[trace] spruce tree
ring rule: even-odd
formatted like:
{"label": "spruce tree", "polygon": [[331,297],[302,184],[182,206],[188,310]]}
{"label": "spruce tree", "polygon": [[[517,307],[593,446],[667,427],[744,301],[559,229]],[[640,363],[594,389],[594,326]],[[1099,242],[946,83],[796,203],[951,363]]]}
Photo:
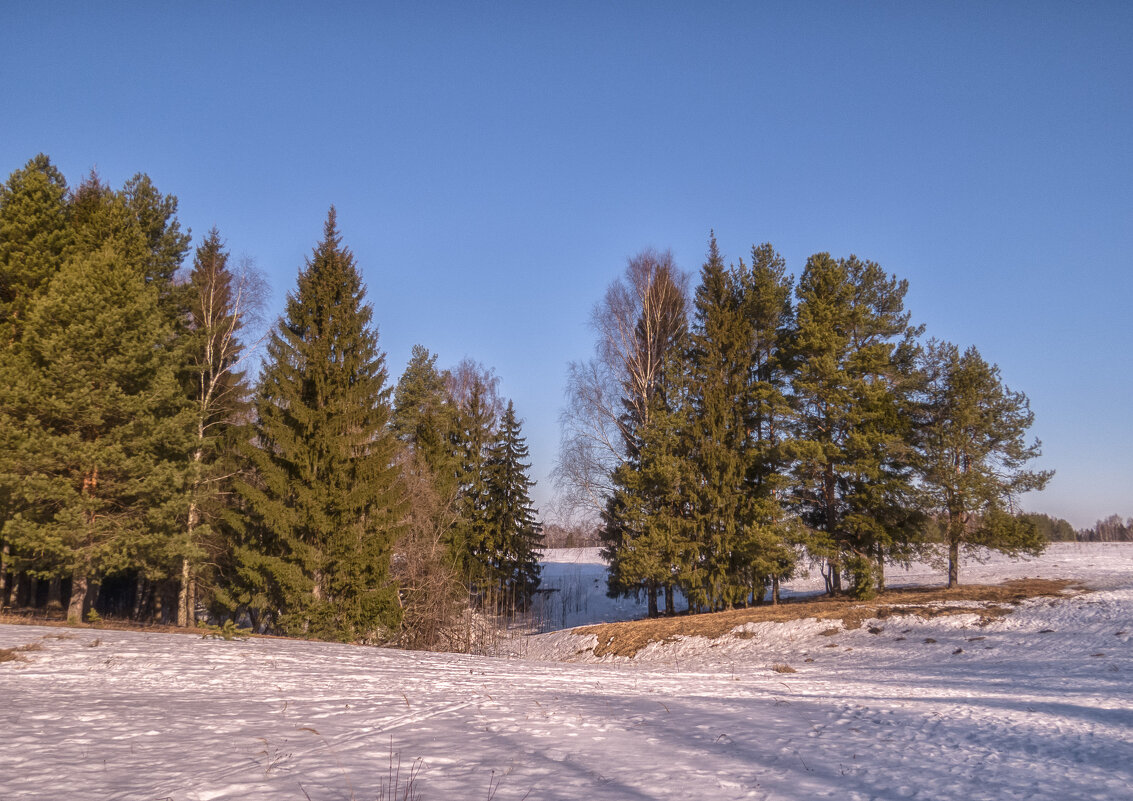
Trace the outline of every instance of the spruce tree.
{"label": "spruce tree", "polygon": [[410,360],[395,389],[391,427],[397,438],[407,445],[433,476],[439,493],[445,498],[455,490],[456,470],[456,458],[453,442],[456,424],[456,411],[446,389],[446,373],[436,370],[436,356],[420,345],[414,345]]}
{"label": "spruce tree", "polygon": [[754,332],[745,312],[741,275],[725,266],[713,235],[694,300],[695,314],[689,349],[690,399],[693,411],[689,448],[696,476],[692,498],[695,535],[701,554],[685,575],[692,601],[713,611],[748,602],[757,582],[746,565],[740,565],[741,552],[752,558],[759,549],[747,541],[758,535],[759,523],[747,485],[750,454],[748,435],[753,405],[749,390],[754,370]]}
{"label": "spruce tree", "polygon": [[[123,193],[113,192],[92,175],[76,192],[65,213],[69,229],[47,238],[59,246],[36,250],[41,259],[63,260],[55,276],[31,296],[23,331],[11,354],[20,379],[7,385],[3,406],[15,413],[6,486],[18,486],[22,511],[13,522],[11,533],[33,557],[31,569],[53,579],[63,570],[73,578],[69,616],[80,617],[102,578],[142,570],[161,571],[178,510],[182,506],[188,426],[185,398],[177,387],[176,312],[166,300],[175,294],[167,277],[150,274],[151,247]],[[160,223],[177,231],[172,211]],[[61,179],[51,174],[54,196],[59,194]]]}
{"label": "spruce tree", "polygon": [[241,553],[244,576],[279,615],[275,626],[287,633],[360,641],[380,639],[399,623],[398,599],[389,575],[391,550],[400,517],[400,496],[394,463],[395,441],[387,427],[390,411],[386,369],[353,255],[341,243],[333,206],[325,223],[324,236],[299,276],[297,290],[288,296],[285,313],[267,344],[267,357],[256,399],[255,447],[248,449],[257,477],[237,485],[250,510],[251,521]]}
{"label": "spruce tree", "polygon": [[486,517],[489,524],[488,535],[479,556],[490,578],[496,611],[510,614],[526,608],[539,583],[539,549],[542,539],[541,529],[528,492],[535,483],[529,479],[528,449],[513,404],[509,401],[500,422],[496,442],[490,447],[486,467]]}
{"label": "spruce tree", "polygon": [[490,557],[493,539],[489,500],[488,467],[489,452],[497,433],[497,413],[494,381],[487,380],[488,375],[473,370],[457,402],[457,423],[454,441],[458,458],[457,477],[459,522],[450,530],[450,548],[455,565],[474,597],[484,600],[493,586],[494,575]]}
{"label": "spruce tree", "polygon": [[1033,522],[1018,514],[1014,504],[1019,494],[1043,488],[1054,473],[1026,469],[1024,465],[1041,454],[1038,440],[1027,445],[1026,434],[1034,420],[1026,395],[1003,386],[998,367],[988,364],[973,346],[962,353],[952,343],[931,343],[923,362],[929,379],[925,423],[922,431],[923,481],[931,509],[945,524],[948,553],[948,586],[958,585],[961,550],[993,549],[1010,555],[1041,553],[1046,543]]}
{"label": "spruce tree", "polygon": [[[754,581],[770,582],[771,603],[777,603],[780,582],[789,578],[793,571],[802,537],[800,528],[784,507],[784,499],[790,484],[790,433],[793,415],[788,395],[792,368],[789,339],[794,320],[794,310],[791,301],[793,279],[786,273],[786,262],[768,242],[752,248],[750,270],[741,270],[744,312],[752,331],[752,353],[750,382],[747,393],[748,409],[747,495],[751,499],[754,523],[741,543],[739,562],[752,571]],[[762,588],[755,587],[757,595],[762,596]]]}
{"label": "spruce tree", "polygon": [[633,455],[617,468],[613,476],[614,490],[604,515],[611,590],[621,594],[645,590],[651,617],[659,613],[655,591],[663,592],[666,614],[675,614],[675,593],[679,587],[691,598],[689,575],[701,553],[693,537],[691,498],[696,484],[688,449],[691,407],[687,401],[686,348],[680,339],[665,354],[665,363],[658,386],[650,393],[650,404],[645,422],[636,427]]}
{"label": "spruce tree", "polygon": [[[20,380],[20,366],[16,359],[18,344],[29,307],[61,267],[71,239],[71,230],[68,224],[67,185],[63,176],[44,154],[39,154],[10,176],[0,188],[0,385],[10,388]],[[4,525],[22,505],[17,504],[14,486],[0,478],[0,606],[7,606],[12,552],[10,538],[4,531]],[[17,455],[12,439],[21,424],[11,404],[0,402],[0,475],[18,473]]]}
{"label": "spruce tree", "polygon": [[22,419],[16,447],[22,500],[36,512],[11,520],[12,535],[23,551],[37,554],[43,568],[67,569],[73,582],[68,617],[79,619],[102,577],[134,567],[162,548],[163,523],[179,504],[183,481],[186,423],[184,397],[176,379],[171,330],[161,308],[157,288],[146,283],[142,271],[124,263],[111,244],[96,252],[67,260],[43,297],[30,308],[19,357],[23,377],[4,400]]}
{"label": "spruce tree", "polygon": [[46,155],[39,154],[28,162],[23,169],[13,172],[6,183],[0,186],[0,345],[7,349],[18,336],[19,327],[33,298],[59,269],[69,248],[72,233],[68,222],[67,185],[63,176]]}

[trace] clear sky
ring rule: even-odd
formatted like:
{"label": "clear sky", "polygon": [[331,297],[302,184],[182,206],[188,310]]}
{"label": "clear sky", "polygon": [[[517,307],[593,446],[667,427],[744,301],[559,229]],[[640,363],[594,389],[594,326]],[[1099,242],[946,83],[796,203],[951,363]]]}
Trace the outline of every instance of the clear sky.
{"label": "clear sky", "polygon": [[549,505],[566,365],[591,353],[590,310],[630,256],[645,247],[670,248],[683,269],[699,270],[711,228],[730,261],[746,255],[752,243],[773,242],[797,275],[810,253],[858,254],[909,280],[908,306],[932,336],[978,346],[1011,386],[1030,396],[1045,467],[1058,470],[1049,488],[1023,504],[1084,526],[1107,514],[1133,515],[1133,312],[1133,2],[423,3],[140,2],[0,3],[0,173],[9,174],[38,152],[48,153],[74,185],[93,167],[115,187],[139,170],[180,200],[180,218],[198,239],[216,224],[234,255],[253,257],[273,285],[269,313],[277,316],[332,203],[362,271],[394,380],[417,342],[438,353],[444,367],[468,356],[495,368],[526,426],[539,506]]}

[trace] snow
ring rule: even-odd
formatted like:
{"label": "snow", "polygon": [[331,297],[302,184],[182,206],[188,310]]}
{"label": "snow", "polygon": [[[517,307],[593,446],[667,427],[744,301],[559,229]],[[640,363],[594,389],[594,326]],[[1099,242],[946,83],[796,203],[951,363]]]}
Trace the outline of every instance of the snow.
{"label": "snow", "polygon": [[[633,658],[593,657],[583,636],[557,631],[523,639],[526,658],[491,658],[267,639],[228,642],[186,635],[0,625],[0,648],[39,644],[0,666],[0,799],[122,799],[188,801],[219,799],[378,799],[393,756],[422,799],[850,799],[1125,799],[1133,794],[1133,544],[1058,544],[1038,559],[1015,563],[1001,558],[965,567],[964,582],[995,581],[1024,576],[1079,579],[1093,590],[1084,594],[1025,602],[1012,614],[980,627],[976,615],[894,618],[824,637],[831,621],[746,624],[741,637],[689,638],[650,647]],[[607,600],[591,574],[601,566],[596,553],[548,554],[546,576],[580,588],[567,624],[634,614],[634,605]],[[940,583],[941,572],[917,565],[888,573],[891,583]],[[791,584],[793,593],[822,582],[814,576]],[[786,663],[798,672],[777,674],[770,666]]]}

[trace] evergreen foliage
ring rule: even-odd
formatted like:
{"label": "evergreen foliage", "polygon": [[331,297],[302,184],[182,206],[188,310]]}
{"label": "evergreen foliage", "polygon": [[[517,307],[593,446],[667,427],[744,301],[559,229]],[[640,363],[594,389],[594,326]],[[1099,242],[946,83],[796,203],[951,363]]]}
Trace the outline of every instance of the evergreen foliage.
{"label": "evergreen foliage", "polygon": [[903,302],[908,283],[886,275],[876,263],[851,258],[836,260],[823,252],[809,258],[798,286],[797,322],[793,346],[796,366],[792,389],[798,415],[796,439],[792,447],[795,458],[795,500],[803,520],[820,535],[812,547],[826,558],[828,590],[840,592],[843,571],[849,573],[855,593],[869,596],[883,581],[884,558],[903,558],[922,521],[913,498],[912,395],[914,384],[915,337],[921,332],[911,326]]}
{"label": "evergreen foliage", "polygon": [[31,307],[18,359],[24,377],[4,397],[4,406],[16,411],[21,423],[14,446],[19,468],[5,478],[16,481],[20,497],[32,512],[18,516],[6,528],[22,552],[36,555],[39,570],[68,572],[73,580],[69,617],[81,619],[89,588],[106,575],[160,560],[165,543],[161,534],[182,503],[185,455],[188,448],[186,406],[170,354],[173,334],[160,305],[157,288],[145,282],[143,271],[127,263],[109,244],[93,253],[71,257],[52,281],[46,294]]}
{"label": "evergreen foliage", "polygon": [[1015,499],[1023,492],[1043,488],[1054,473],[1026,469],[1024,465],[1041,454],[1038,441],[1027,444],[1025,436],[1034,419],[1025,395],[1003,386],[997,366],[989,365],[973,346],[962,354],[954,344],[933,342],[927,350],[924,362],[929,379],[927,417],[923,430],[924,486],[932,508],[946,523],[949,565],[949,587],[958,585],[961,549],[988,548],[1012,555],[1041,553],[1046,542],[1033,522],[1015,514]]}
{"label": "evergreen foliage", "polygon": [[399,526],[401,500],[394,463],[395,441],[387,426],[390,414],[386,371],[353,255],[342,246],[332,206],[324,228],[324,236],[299,276],[297,290],[288,296],[286,311],[267,344],[267,358],[256,397],[255,443],[246,452],[256,472],[256,480],[237,484],[251,514],[240,555],[250,603],[259,603],[278,628],[288,633],[356,641],[377,639],[398,625],[399,605],[389,574],[390,552]]}
{"label": "evergreen foliage", "polygon": [[[24,289],[13,294],[14,321],[22,304],[27,314],[20,334],[5,351],[5,372],[13,378],[4,388],[1,406],[9,417],[2,482],[16,512],[4,530],[30,569],[56,586],[62,575],[71,576],[70,617],[78,620],[102,578],[131,571],[159,574],[165,569],[174,522],[183,504],[184,467],[188,441],[187,402],[177,380],[176,314],[164,299],[175,295],[165,275],[151,276],[148,266],[154,255],[136,218],[129,214],[125,194],[112,191],[92,175],[62,209],[64,181],[42,156],[28,165],[41,175],[23,182],[38,187],[40,203],[14,202],[11,209],[38,208],[39,224],[14,226],[4,248],[23,267],[12,274],[24,276],[8,285]],[[161,198],[169,212],[154,224],[177,232],[174,198],[162,198],[145,178],[152,197]],[[175,248],[167,258],[180,258]]]}
{"label": "evergreen foliage", "polygon": [[391,427],[398,439],[408,445],[433,475],[439,493],[446,497],[454,491],[457,473],[454,440],[456,433],[456,410],[447,388],[447,374],[436,369],[436,354],[431,354],[423,345],[414,345],[410,360],[395,389]]}
{"label": "evergreen foliage", "polygon": [[18,336],[18,329],[33,298],[59,270],[70,245],[71,237],[66,180],[46,155],[39,154],[28,162],[23,169],[14,172],[0,188],[0,347],[9,348]]}
{"label": "evergreen foliage", "polygon": [[[651,616],[658,612],[658,593],[664,590],[667,611],[672,612],[677,572],[673,522],[665,518],[678,512],[670,507],[672,489],[655,472],[658,447],[669,448],[667,459],[682,457],[683,440],[677,386],[671,382],[684,380],[683,354],[688,342],[685,279],[672,262],[671,255],[645,251],[627,264],[626,279],[611,286],[598,319],[604,335],[596,373],[619,377],[609,386],[588,381],[577,385],[583,396],[591,398],[590,408],[598,413],[587,436],[607,437],[605,451],[616,452],[609,481],[610,496],[602,512],[604,553],[609,562],[608,593],[614,596],[645,592]],[[596,485],[587,477],[592,468],[586,468],[578,476]],[[578,453],[594,452],[593,447],[585,446]]]}
{"label": "evergreen foliage", "polygon": [[539,582],[538,550],[542,541],[541,530],[528,492],[535,483],[529,479],[528,449],[513,404],[510,400],[500,421],[497,438],[488,450],[485,481],[487,533],[476,555],[486,575],[487,593],[492,605],[497,611],[511,614],[526,609]]}

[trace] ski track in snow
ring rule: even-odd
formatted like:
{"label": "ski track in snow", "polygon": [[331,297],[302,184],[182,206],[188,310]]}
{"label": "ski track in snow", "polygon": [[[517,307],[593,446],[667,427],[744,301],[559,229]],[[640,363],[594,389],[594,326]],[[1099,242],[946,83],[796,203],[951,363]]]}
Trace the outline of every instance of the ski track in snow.
{"label": "ski track in snow", "polygon": [[[1094,590],[1071,598],[1028,600],[1013,614],[981,627],[975,614],[929,619],[891,617],[877,623],[879,635],[862,628],[822,637],[831,621],[748,624],[743,637],[691,638],[647,649],[632,660],[589,654],[593,639],[558,631],[512,643],[526,658],[492,658],[265,639],[227,642],[182,635],[0,625],[0,648],[39,643],[22,661],[0,663],[0,799],[90,799],[198,801],[217,799],[375,800],[390,768],[391,744],[403,778],[417,765],[416,787],[422,799],[484,799],[497,780],[496,799],[812,799],[1117,800],[1133,798],[1133,544],[1058,545],[1038,560],[970,565],[961,576],[967,583],[1027,576],[1079,578]],[[550,578],[580,576],[572,623],[592,622],[616,607],[594,593],[590,573],[601,568],[592,552],[548,554]],[[941,582],[940,573],[917,566],[889,574],[891,584]],[[775,674],[772,663],[789,663],[798,673]],[[798,593],[813,587],[813,578],[789,586]]]}

